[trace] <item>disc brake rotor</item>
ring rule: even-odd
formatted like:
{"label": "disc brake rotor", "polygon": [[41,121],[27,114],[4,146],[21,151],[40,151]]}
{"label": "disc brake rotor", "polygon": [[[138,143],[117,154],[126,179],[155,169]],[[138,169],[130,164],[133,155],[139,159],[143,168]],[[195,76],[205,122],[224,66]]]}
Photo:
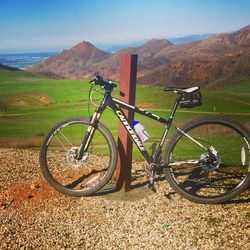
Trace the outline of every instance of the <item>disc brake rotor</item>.
{"label": "disc brake rotor", "polygon": [[79,160],[77,159],[79,148],[77,147],[73,147],[67,152],[66,157],[67,163],[73,168],[77,169],[78,168],[83,167],[88,158],[88,154],[89,153],[85,152],[81,160]]}
{"label": "disc brake rotor", "polygon": [[221,159],[219,155],[218,154],[216,155],[212,154],[209,152],[204,152],[200,157],[199,163],[201,167],[205,170],[211,171],[212,170],[218,169],[221,163]]}

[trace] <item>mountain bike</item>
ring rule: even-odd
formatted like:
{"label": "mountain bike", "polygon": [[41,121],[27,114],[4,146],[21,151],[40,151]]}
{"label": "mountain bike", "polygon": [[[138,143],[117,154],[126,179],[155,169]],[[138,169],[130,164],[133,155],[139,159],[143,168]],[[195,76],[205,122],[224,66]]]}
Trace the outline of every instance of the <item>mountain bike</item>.
{"label": "mountain bike", "polygon": [[[173,87],[168,87],[163,90],[176,93],[176,98],[168,119],[164,118],[124,102],[112,96],[112,91],[117,85],[113,81],[104,80],[100,74],[96,74],[95,78],[91,81],[91,90],[98,86],[103,89],[103,98],[91,117],[71,117],[60,122],[52,128],[43,141],[40,152],[40,164],[43,175],[49,184],[63,194],[75,196],[84,196],[93,194],[104,187],[112,177],[115,169],[117,158],[117,149],[115,140],[110,131],[100,121],[102,115],[106,108],[110,108],[118,118],[148,164],[149,180],[149,187],[153,189],[156,173],[164,172],[166,179],[174,190],[185,198],[198,203],[222,203],[237,196],[249,186],[250,182],[250,133],[243,125],[226,117],[214,116],[200,117],[189,122],[180,128],[173,123],[174,116],[179,106],[189,108],[201,105],[201,94],[198,87],[181,88]],[[148,152],[132,126],[128,121],[120,107],[126,108],[164,125],[164,130],[152,154]],[[175,130],[168,142],[164,145],[170,128]]]}

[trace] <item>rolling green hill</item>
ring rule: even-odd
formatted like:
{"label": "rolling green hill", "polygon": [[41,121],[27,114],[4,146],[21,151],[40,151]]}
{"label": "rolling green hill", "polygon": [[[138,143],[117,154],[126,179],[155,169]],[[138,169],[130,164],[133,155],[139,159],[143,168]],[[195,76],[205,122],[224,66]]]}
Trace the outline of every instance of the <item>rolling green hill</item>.
{"label": "rolling green hill", "polygon": [[[88,116],[88,91],[90,86],[86,80],[59,80],[49,79],[23,71],[17,71],[13,72],[5,70],[0,70],[0,146],[23,147],[36,147],[40,145],[43,137],[50,128],[57,122],[66,117],[79,115]],[[175,121],[177,125],[191,119],[195,116],[199,116],[214,113],[224,113],[240,121],[249,126],[250,122],[250,80],[233,86],[229,86],[224,91],[202,91],[203,99],[203,105],[192,109],[178,109]],[[138,85],[136,96],[136,105],[164,117],[168,117],[170,109],[175,98],[175,94],[163,92],[162,87],[154,87]],[[147,144],[153,143],[161,134],[164,127],[160,124],[139,115],[136,117],[145,127],[151,136],[151,141]],[[117,119],[111,110],[106,110],[101,120],[116,136],[117,132]],[[97,104],[100,100],[101,94],[96,92],[94,99]],[[90,113],[94,112],[94,106],[90,103]],[[114,96],[119,97],[118,92],[118,88],[114,92]]]}

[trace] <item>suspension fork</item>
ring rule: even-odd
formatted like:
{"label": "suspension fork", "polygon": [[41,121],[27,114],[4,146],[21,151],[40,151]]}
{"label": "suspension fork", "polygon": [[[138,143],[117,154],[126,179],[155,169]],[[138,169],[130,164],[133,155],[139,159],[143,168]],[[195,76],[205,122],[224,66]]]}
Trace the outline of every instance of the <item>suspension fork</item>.
{"label": "suspension fork", "polygon": [[94,135],[97,125],[98,122],[102,113],[102,109],[101,111],[100,108],[97,108],[95,112],[91,118],[90,121],[90,123],[85,134],[85,135],[79,148],[79,150],[77,158],[79,160],[81,160],[84,154],[88,149],[91,141]]}
{"label": "suspension fork", "polygon": [[81,160],[85,152],[88,150],[89,146],[94,134],[97,127],[98,122],[103,112],[108,104],[109,101],[111,97],[111,93],[108,91],[106,91],[106,92],[99,107],[97,107],[93,116],[91,117],[89,126],[84,137],[82,142],[79,148],[79,151],[77,157],[78,160]]}

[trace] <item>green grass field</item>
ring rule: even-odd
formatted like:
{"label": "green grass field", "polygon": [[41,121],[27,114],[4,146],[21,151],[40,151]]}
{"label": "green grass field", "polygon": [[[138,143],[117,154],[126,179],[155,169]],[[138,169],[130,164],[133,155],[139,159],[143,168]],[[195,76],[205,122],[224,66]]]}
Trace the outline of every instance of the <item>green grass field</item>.
{"label": "green grass field", "polygon": [[[25,147],[38,147],[41,143],[43,137],[52,126],[59,121],[67,117],[74,116],[88,116],[88,91],[90,86],[86,80],[55,80],[20,71],[12,72],[1,70],[0,73],[0,146]],[[175,123],[179,125],[195,117],[204,115],[222,113],[227,115],[249,126],[250,118],[250,81],[246,81],[236,85],[228,87],[222,91],[213,91],[201,90],[203,97],[203,105],[192,109],[178,109],[175,119]],[[171,108],[175,98],[175,94],[164,92],[162,87],[154,87],[137,85],[136,94],[136,105],[147,110],[163,117],[168,117]],[[136,114],[136,119],[142,123],[152,138],[147,144],[147,146],[158,140],[164,128],[163,125],[142,116]],[[111,130],[115,137],[117,136],[117,119],[111,110],[106,110],[100,120]],[[101,94],[97,93],[94,98],[97,104],[100,102]],[[119,92],[117,88],[114,92],[114,96],[119,98]],[[94,109],[92,103],[90,106],[90,113],[93,113]]]}

